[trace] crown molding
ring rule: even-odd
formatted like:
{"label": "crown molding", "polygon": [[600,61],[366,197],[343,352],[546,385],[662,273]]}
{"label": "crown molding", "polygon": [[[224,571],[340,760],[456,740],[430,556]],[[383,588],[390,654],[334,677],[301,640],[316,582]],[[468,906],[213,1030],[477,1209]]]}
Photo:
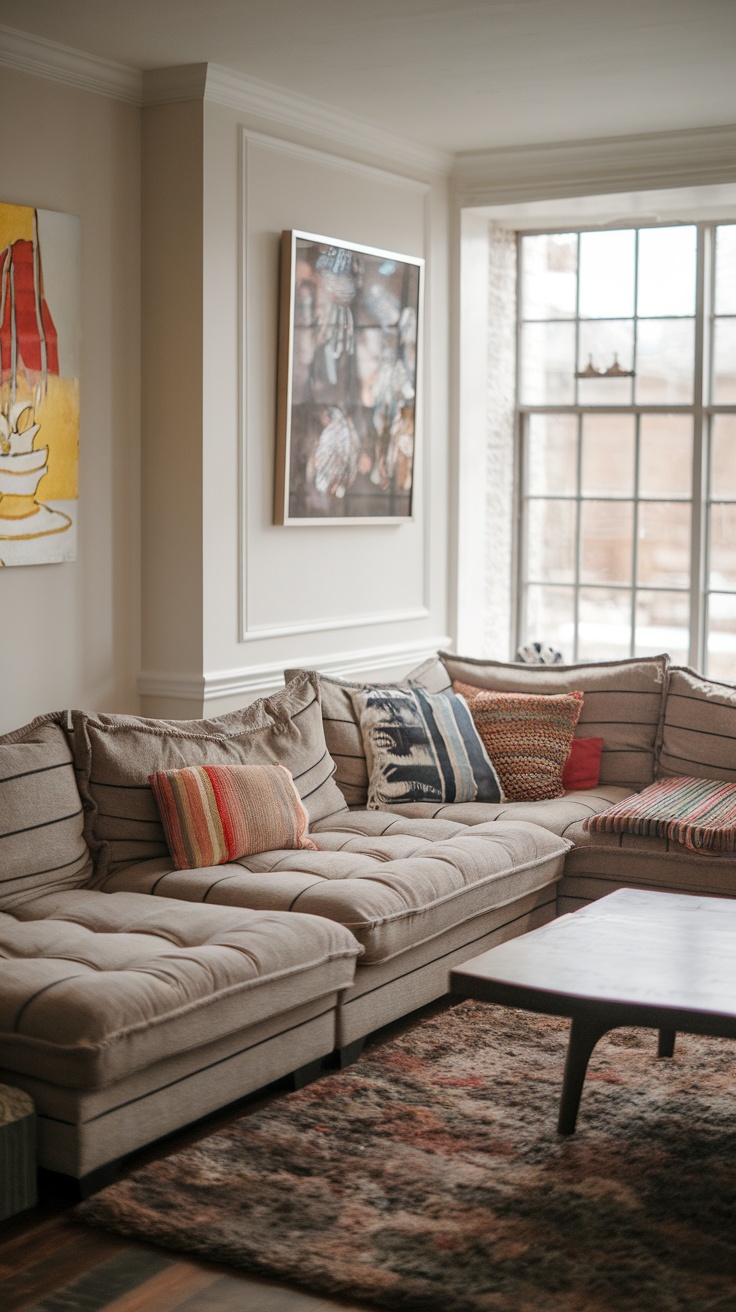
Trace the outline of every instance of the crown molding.
{"label": "crown molding", "polygon": [[0,65],[30,73],[71,86],[134,104],[140,104],[142,95],[142,76],[140,72],[125,65],[92,56],[62,44],[50,41],[0,25]]}
{"label": "crown molding", "polygon": [[173,66],[143,71],[142,77],[141,104],[145,106],[170,103],[180,101],[205,99],[208,75],[208,64],[203,62],[194,64]]}
{"label": "crown molding", "polygon": [[316,669],[323,673],[349,678],[354,675],[378,677],[399,667],[409,669],[441,650],[446,650],[452,639],[444,635],[386,646],[347,651],[327,658],[321,657],[286,658],[266,664],[210,673],[203,676],[144,672],[139,675],[137,683],[139,695],[146,697],[162,697],[202,703],[239,696],[247,701],[259,696],[267,696],[283,686],[283,672],[285,668]]}
{"label": "crown molding", "polygon": [[385,131],[334,107],[219,66],[209,64],[207,75],[206,99],[247,114],[265,118],[274,123],[319,135],[331,142],[374,154],[403,166],[435,174],[450,175],[453,162],[453,155]]}
{"label": "crown molding", "polygon": [[140,71],[127,66],[92,56],[61,44],[0,25],[0,64],[133,104],[153,105],[200,98],[289,128],[312,133],[346,147],[377,155],[398,165],[433,174],[450,175],[453,155],[382,130],[328,105],[220,66],[203,63]]}
{"label": "crown molding", "polygon": [[575,141],[461,153],[456,156],[452,177],[455,193],[460,206],[477,206],[589,195],[733,182],[736,175],[736,124],[716,127]]}

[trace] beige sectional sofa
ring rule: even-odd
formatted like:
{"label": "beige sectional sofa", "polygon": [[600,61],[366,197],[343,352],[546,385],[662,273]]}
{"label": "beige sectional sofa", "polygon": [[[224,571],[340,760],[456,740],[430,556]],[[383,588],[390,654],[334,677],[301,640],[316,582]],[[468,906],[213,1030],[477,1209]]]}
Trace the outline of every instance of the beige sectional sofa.
{"label": "beige sectional sofa", "polygon": [[[457,680],[502,691],[585,692],[577,735],[604,738],[598,787],[535,803],[416,804],[366,810],[366,759],[348,682],[296,671],[282,692],[230,715],[204,721],[170,722],[78,712],[49,715],[0,740],[0,1077],[29,1091],[39,1110],[40,1163],[77,1177],[336,1049],[347,1056],[368,1032],[444,993],[452,965],[621,885],[724,894],[736,890],[736,860],[698,856],[663,841],[586,833],[583,821],[665,773],[736,780],[736,687],[704,681],[692,671],[670,668],[666,657],[572,667],[532,667],[462,659],[444,652],[406,677],[436,692]],[[174,870],[147,777],[156,769],[251,761],[285,763],[295,778],[318,850],[282,850],[198,870]]]}
{"label": "beige sectional sofa", "polygon": [[[680,776],[736,782],[736,685],[706,679],[691,668],[671,666],[667,655],[627,660],[565,666],[511,664],[441,653],[407,675],[408,683],[417,682],[436,692],[451,688],[454,681],[504,692],[557,693],[580,689],[586,694],[574,736],[603,738],[599,787],[589,791],[566,794],[563,798],[527,803],[442,805],[418,803],[396,809],[414,818],[447,818],[470,825],[492,822],[535,824],[561,835],[570,845],[556,892],[556,914],[571,911],[622,886],[736,897],[736,857],[693,853],[676,841],[628,834],[587,832],[584,819],[659,779]],[[358,804],[368,781],[360,754],[360,731],[351,709],[348,682],[320,677],[327,746],[337,763],[336,779],[345,795]]]}

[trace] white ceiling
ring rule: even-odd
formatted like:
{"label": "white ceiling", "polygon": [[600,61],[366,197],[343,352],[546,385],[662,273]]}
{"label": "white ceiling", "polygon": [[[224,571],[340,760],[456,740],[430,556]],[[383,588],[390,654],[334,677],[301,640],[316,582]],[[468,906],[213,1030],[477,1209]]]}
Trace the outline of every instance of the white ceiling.
{"label": "white ceiling", "polygon": [[208,61],[308,97],[400,136],[451,152],[732,124],[736,124],[736,0],[0,0],[0,24],[141,70]]}

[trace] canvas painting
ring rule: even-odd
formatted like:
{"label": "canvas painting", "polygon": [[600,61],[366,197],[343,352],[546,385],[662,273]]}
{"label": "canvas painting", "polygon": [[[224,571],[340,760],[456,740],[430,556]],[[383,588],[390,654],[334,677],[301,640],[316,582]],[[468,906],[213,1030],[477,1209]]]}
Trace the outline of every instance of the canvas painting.
{"label": "canvas painting", "polygon": [[0,566],[15,566],[69,561],[76,559],[78,487],[80,308],[80,219],[75,216],[10,204],[0,204]]}
{"label": "canvas painting", "polygon": [[286,525],[315,525],[396,523],[411,519],[415,491],[419,343],[423,260],[289,229],[282,236],[281,292],[275,507],[275,523]]}

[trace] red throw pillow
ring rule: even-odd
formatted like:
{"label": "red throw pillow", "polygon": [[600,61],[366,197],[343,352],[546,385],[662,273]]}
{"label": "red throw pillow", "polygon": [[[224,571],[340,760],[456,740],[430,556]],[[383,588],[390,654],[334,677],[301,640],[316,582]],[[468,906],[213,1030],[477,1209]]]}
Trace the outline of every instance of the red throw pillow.
{"label": "red throw pillow", "polygon": [[172,858],[177,869],[192,869],[226,863],[258,852],[303,848],[318,850],[308,836],[308,816],[289,771],[279,764],[187,767],[179,770],[159,771],[149,777]]}
{"label": "red throw pillow", "polygon": [[573,739],[569,756],[563,770],[562,783],[565,791],[582,790],[590,789],[599,785],[600,761],[603,743],[603,739],[592,737]]}

